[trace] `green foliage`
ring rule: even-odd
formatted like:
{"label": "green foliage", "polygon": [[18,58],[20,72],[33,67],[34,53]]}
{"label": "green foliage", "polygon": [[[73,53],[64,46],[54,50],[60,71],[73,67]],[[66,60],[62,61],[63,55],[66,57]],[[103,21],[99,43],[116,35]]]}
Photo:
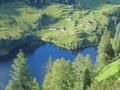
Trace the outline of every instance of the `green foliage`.
{"label": "green foliage", "polygon": [[[83,2],[83,6],[88,7],[94,6],[100,4],[101,6],[96,8],[96,9],[89,10],[89,8],[85,10],[80,10],[80,11],[73,8],[73,5],[56,4],[50,4],[39,9],[29,5],[23,2],[16,2],[1,4],[0,7],[0,41],[4,40],[7,41],[17,40],[22,39],[28,36],[35,37],[40,37],[42,40],[51,42],[59,46],[69,49],[74,49],[86,47],[91,46],[96,46],[98,43],[105,28],[112,28],[107,26],[112,26],[110,22],[113,18],[117,25],[119,18],[116,13],[119,13],[119,4],[103,4],[107,1],[99,0],[95,0],[94,2],[90,0],[82,0],[79,2]],[[5,53],[9,51],[6,45],[3,46],[6,48],[2,48],[3,52],[5,52]],[[52,31],[51,32],[51,28],[56,29]],[[76,34],[79,34],[79,37],[76,37]],[[46,14],[47,18],[43,16]],[[33,1],[38,1],[39,3],[39,0],[35,0]],[[115,3],[119,1],[115,0]],[[64,32],[63,30],[64,26],[65,28]],[[91,6],[88,5],[89,2]],[[15,44],[13,48],[16,47]],[[40,33],[44,33],[43,35]],[[45,0],[46,3],[47,0]],[[111,27],[114,28],[116,27]]]}
{"label": "green foliage", "polygon": [[108,81],[96,82],[92,84],[90,88],[86,89],[89,90],[119,90],[120,88],[120,84],[119,86],[120,82],[119,81],[115,81],[111,80],[113,81]]}
{"label": "green foliage", "polygon": [[112,44],[113,42],[113,48],[115,52],[117,57],[119,56],[120,52],[120,24],[117,25],[116,34],[115,34]]}
{"label": "green foliage", "polygon": [[12,66],[12,70],[13,68],[11,75],[11,79],[6,87],[6,90],[40,90],[40,87],[36,80],[36,79],[33,78],[26,63],[26,59],[23,53],[20,51],[17,56],[15,60],[14,61],[13,65]]}
{"label": "green foliage", "polygon": [[49,70],[46,75],[44,81],[43,86],[43,90],[86,90],[88,86],[90,86],[92,78],[92,73],[91,71],[92,67],[91,69],[92,64],[90,60],[90,57],[88,56],[84,57],[84,56],[79,55],[75,58],[77,59],[73,62],[71,62],[71,63],[63,59],[59,59],[54,62],[51,70],[47,69]]}
{"label": "green foliage", "polygon": [[92,82],[91,77],[92,79],[91,75],[91,71],[90,73],[89,69],[86,69],[85,73],[84,74],[84,78],[83,83],[84,85],[83,90],[85,90],[90,86]]}
{"label": "green foliage", "polygon": [[52,71],[53,61],[52,57],[50,56],[48,59],[48,63],[47,68],[48,72],[51,72]]}
{"label": "green foliage", "polygon": [[85,57],[80,55],[79,54],[76,58],[75,62],[73,62],[74,73],[75,77],[74,75],[75,79],[75,80],[74,84],[75,82],[74,89],[72,90],[84,90],[88,87],[86,86],[89,86],[91,77],[90,75],[90,78],[88,72],[85,71],[90,70],[91,73],[91,69],[92,67],[91,66],[92,64],[90,60],[90,57],[89,56]]}
{"label": "green foliage", "polygon": [[114,57],[114,52],[112,48],[111,39],[110,32],[109,31],[105,31],[103,35],[100,43],[98,48],[99,52],[98,50],[98,58],[97,59],[98,65],[101,61],[101,64],[107,64],[112,62],[112,58]]}
{"label": "green foliage", "polygon": [[87,6],[88,3],[89,5],[88,1],[90,0],[76,0],[76,5],[75,5],[79,10],[82,9],[86,8]]}
{"label": "green foliage", "polygon": [[[0,51],[0,54],[8,53],[8,48],[12,48],[4,45],[3,44],[4,41],[13,41],[23,39],[25,37],[33,35],[45,41],[49,41],[59,46],[69,49],[76,49],[82,47],[90,46],[94,44],[95,46],[100,41],[98,53],[97,63],[95,68],[97,68],[99,72],[96,73],[94,79],[99,82],[93,83],[93,72],[96,71],[92,68],[95,66],[91,63],[89,55],[85,57],[80,55],[77,56],[74,62],[70,62],[63,59],[59,59],[54,62],[50,56],[49,61],[48,59],[47,73],[44,80],[43,86],[43,90],[87,90],[85,89],[92,90],[119,90],[118,82],[113,80],[119,79],[120,71],[119,67],[120,63],[119,60],[112,58],[118,58],[120,55],[120,24],[118,24],[120,17],[119,18],[120,9],[119,0],[76,0],[74,5],[63,5],[66,4],[74,4],[69,0],[30,0],[29,3],[33,5],[45,6],[39,9],[22,2],[15,2],[3,4],[0,4],[0,49],[3,48]],[[13,66],[13,70],[11,74],[11,79],[7,85],[6,90],[39,90],[40,88],[39,84],[38,84],[36,79],[33,78],[26,63],[26,60],[24,54],[20,52],[14,62]],[[111,37],[110,32],[114,37],[111,45]],[[80,10],[76,10],[73,6],[77,7]],[[56,4],[57,3],[64,3],[62,4]],[[4,1],[0,0],[0,3]],[[15,45],[11,47],[16,47]],[[116,34],[115,31],[115,27],[116,29]],[[110,29],[109,31],[106,29]],[[11,0],[9,1],[15,1]],[[114,35],[115,32],[115,37]],[[101,37],[101,42],[100,40]],[[114,54],[115,51],[115,56]]]}
{"label": "green foliage", "polygon": [[113,80],[117,78],[119,78],[119,73],[120,75],[119,71],[120,67],[120,61],[118,58],[117,60],[111,63],[106,66],[101,70],[99,72],[95,78],[95,80],[100,81],[106,80],[109,79],[113,79]]}
{"label": "green foliage", "polygon": [[72,71],[71,64],[67,61],[66,61],[63,59],[59,60],[56,60],[53,65],[52,70],[50,73],[49,71],[45,78],[43,86],[43,90],[72,90],[73,86],[73,80]]}

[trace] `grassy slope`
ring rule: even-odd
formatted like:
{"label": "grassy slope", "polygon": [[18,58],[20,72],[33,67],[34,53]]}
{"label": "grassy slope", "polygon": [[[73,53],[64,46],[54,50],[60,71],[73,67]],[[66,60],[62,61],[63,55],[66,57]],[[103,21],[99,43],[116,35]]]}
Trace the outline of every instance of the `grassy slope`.
{"label": "grassy slope", "polygon": [[41,14],[39,10],[37,10],[34,8],[27,5],[23,3],[15,2],[16,3],[8,4],[10,3],[6,4],[0,5],[0,39],[9,39],[10,37],[14,39],[20,38],[23,33],[28,31],[29,30],[33,29],[32,28],[33,22],[35,22]]}
{"label": "grassy slope", "polygon": [[[61,18],[62,15],[62,18],[59,22],[55,23],[55,25],[59,31],[59,33],[56,33],[56,31],[50,31],[52,35],[51,36],[49,32],[49,37],[48,34],[42,34],[42,36],[41,36],[43,39],[44,40],[52,42],[60,46],[70,49],[70,48],[74,49],[74,45],[70,47],[67,46],[69,46],[76,42],[77,42],[75,38],[76,38],[75,33],[73,30],[77,30],[75,31],[87,34],[88,35],[80,38],[79,39],[87,40],[91,42],[95,42],[96,40],[97,35],[94,33],[99,32],[101,32],[100,33],[105,30],[106,26],[109,24],[110,18],[111,17],[104,15],[107,14],[114,13],[114,11],[119,11],[117,10],[120,6],[120,4],[105,4],[106,1],[104,0],[105,1],[100,0],[95,0],[95,2],[89,1],[90,5],[93,5],[88,7],[90,8],[85,10],[79,11],[75,10],[70,6],[65,7],[64,4],[62,7],[61,5],[59,6],[55,5],[47,7],[46,10],[49,12],[47,13],[53,17]],[[63,28],[66,27],[66,33],[62,32],[61,29]],[[91,19],[93,22],[93,23],[89,25],[87,24]],[[54,13],[54,12],[50,11],[55,9],[56,14],[51,14],[51,12]],[[120,2],[120,1],[116,0],[114,2],[114,3],[117,2],[117,3]],[[93,7],[91,7],[95,4],[99,6]],[[101,27],[100,29],[96,29],[99,25]],[[75,22],[77,21],[78,22],[75,27]],[[67,34],[70,38],[71,36],[71,39],[68,39]],[[55,36],[57,36],[58,37],[54,39]],[[99,5],[98,5],[98,1],[99,1]],[[49,31],[45,31],[48,33]],[[61,38],[65,37],[64,38],[64,39]],[[53,39],[52,40],[52,41],[49,40]],[[66,43],[69,42],[69,44]],[[61,15],[60,13],[61,10]],[[58,35],[61,34],[63,35]],[[63,43],[62,45],[60,44]],[[59,12],[59,16],[58,14]]]}
{"label": "grassy slope", "polygon": [[[21,42],[17,43],[19,42],[14,43],[14,46],[13,43],[11,40],[19,40],[23,39],[26,35],[31,34],[31,30],[33,29],[35,25],[34,23],[41,15],[41,11],[33,7],[26,5],[28,4],[17,2],[13,2],[15,3],[11,3],[1,4],[0,7],[0,55],[5,55],[9,53],[9,51],[10,51],[20,45],[24,44],[26,42],[22,41],[24,42]],[[26,43],[30,41],[28,40],[27,40]]]}
{"label": "grassy slope", "polygon": [[[81,11],[74,10],[71,5],[54,4],[43,8],[44,9],[37,9],[24,3],[17,2],[0,5],[0,39],[10,40],[11,39],[18,39],[23,37],[23,36],[26,32],[29,33],[30,31],[31,30],[36,27],[36,26],[35,22],[40,18],[42,14],[46,14],[54,18],[60,18],[60,21],[56,22],[55,25],[57,28],[57,30],[55,31],[46,30],[38,31],[36,35],[42,37],[43,40],[52,42],[62,47],[68,48],[68,49],[72,48],[73,50],[74,46],[75,48],[74,43],[80,40],[84,39],[93,42],[96,40],[96,35],[92,32],[97,32],[96,27],[98,24],[103,28],[108,24],[109,18],[102,13],[112,13],[116,8],[120,7],[119,3],[118,5],[119,0],[114,0],[114,3],[117,2],[117,4],[102,4],[106,1],[104,0],[95,0],[94,2],[90,0],[88,5],[89,9],[88,9]],[[87,34],[87,36],[79,36],[82,38],[77,38],[76,35],[77,34],[73,31],[74,29],[79,32],[81,32]],[[91,25],[87,25],[87,23],[89,20],[93,20],[94,21]],[[64,27],[66,27],[66,31],[64,32],[63,32],[60,30]],[[77,21],[78,22],[75,27],[75,21]],[[52,40],[52,41],[49,40],[53,39]],[[70,45],[72,45],[73,43],[73,46]],[[72,17],[72,21],[71,19]]]}
{"label": "grassy slope", "polygon": [[113,78],[111,79],[119,78],[119,75],[118,74],[120,70],[120,59],[117,60],[108,65],[103,68],[95,78],[95,80],[100,81],[108,79],[109,79]]}

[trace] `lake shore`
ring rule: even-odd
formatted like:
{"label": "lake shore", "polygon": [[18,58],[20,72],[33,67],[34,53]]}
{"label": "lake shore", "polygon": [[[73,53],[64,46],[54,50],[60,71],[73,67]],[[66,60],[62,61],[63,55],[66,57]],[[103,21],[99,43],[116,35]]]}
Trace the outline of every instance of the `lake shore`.
{"label": "lake shore", "polygon": [[69,44],[66,45],[61,43],[57,43],[54,41],[50,41],[42,40],[33,36],[27,36],[29,37],[25,37],[18,40],[12,40],[4,41],[0,41],[1,45],[0,43],[0,57],[4,57],[8,55],[12,52],[16,51],[17,48],[17,52],[20,48],[21,49],[24,47],[28,48],[26,47],[35,48],[37,46],[39,46],[42,42],[42,44],[45,43],[52,43],[59,47],[64,48],[62,49],[72,50],[72,51],[80,49],[81,50],[85,48],[96,47],[98,46],[92,43],[82,46],[81,46],[74,48],[73,49],[72,45],[67,45]]}

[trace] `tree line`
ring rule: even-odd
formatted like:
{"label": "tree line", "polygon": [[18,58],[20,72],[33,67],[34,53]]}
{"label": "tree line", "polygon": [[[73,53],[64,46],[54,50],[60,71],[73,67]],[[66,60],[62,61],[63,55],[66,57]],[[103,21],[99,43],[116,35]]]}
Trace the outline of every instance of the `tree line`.
{"label": "tree line", "polygon": [[103,65],[100,67],[102,67],[112,62],[118,58],[120,58],[120,22],[116,27],[115,35],[113,37],[112,34],[110,31],[111,30],[105,30],[102,37],[98,47],[98,54],[97,61],[99,65]]}
{"label": "tree line", "polygon": [[86,90],[88,86],[90,86],[91,81],[92,79],[91,75],[92,75],[91,69],[92,65],[92,63],[89,56],[83,57],[85,56],[79,55],[77,56],[74,62],[70,62],[64,59],[65,58],[57,59],[54,63],[52,57],[49,57],[47,67],[47,74],[45,76],[45,80],[44,78],[43,84],[44,85],[40,86],[37,80],[33,77],[29,68],[26,63],[26,59],[24,53],[21,51],[20,51],[17,56],[15,60],[14,61],[13,66],[12,64],[11,79],[9,81],[7,87],[6,85],[6,90],[40,90],[42,87],[42,90],[80,90]]}
{"label": "tree line", "polygon": [[78,1],[76,0],[0,0],[0,2],[10,2],[19,1],[23,1],[28,2],[35,3],[38,4],[36,3],[40,4],[44,4],[42,3],[46,4],[45,3],[47,4],[53,2],[57,3],[70,4],[74,4],[74,3]]}
{"label": "tree line", "polygon": [[0,3],[11,2],[19,1],[20,2],[27,2],[32,5],[41,6],[47,5],[53,3],[58,3],[67,4],[71,4],[78,8],[82,8],[84,5],[85,7],[85,5],[87,2],[87,0],[0,0]]}

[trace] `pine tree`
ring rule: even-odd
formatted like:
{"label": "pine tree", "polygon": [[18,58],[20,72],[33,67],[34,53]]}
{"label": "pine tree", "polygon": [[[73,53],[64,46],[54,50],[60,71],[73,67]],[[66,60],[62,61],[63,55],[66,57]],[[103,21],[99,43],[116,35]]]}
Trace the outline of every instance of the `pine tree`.
{"label": "pine tree", "polygon": [[45,78],[43,84],[43,90],[52,90],[51,86],[52,88],[51,84],[52,78],[52,74],[53,60],[51,56],[48,58],[47,72],[47,75],[46,73]]}
{"label": "pine tree", "polygon": [[52,70],[53,62],[53,60],[51,56],[48,58],[48,63],[47,68],[48,72]]}
{"label": "pine tree", "polygon": [[[85,76],[87,68],[91,69],[91,66],[92,64],[89,56],[83,57],[85,56],[79,55],[76,57],[74,64],[73,62],[74,74],[75,80],[74,85],[74,89],[72,90],[84,90],[84,87],[85,89],[87,84],[87,87],[90,83],[86,83],[86,84],[85,86],[85,82],[87,82],[87,81],[85,78],[87,78],[87,75]],[[89,79],[88,81],[89,82]]]}
{"label": "pine tree", "polygon": [[76,5],[77,9],[80,9],[78,10],[86,8],[88,3],[87,4],[88,0],[76,0]]}
{"label": "pine tree", "polygon": [[72,75],[72,71],[71,64],[67,61],[66,61],[63,59],[59,60],[56,60],[53,65],[52,70],[49,74],[48,72],[47,74],[44,81],[43,86],[43,90],[73,90],[73,85],[74,87],[73,83],[73,79],[74,80]]}
{"label": "pine tree", "polygon": [[23,51],[20,51],[17,56],[15,60],[14,61],[13,66],[12,64],[12,69],[13,69],[11,73],[11,79],[6,87],[6,90],[40,90],[40,87],[36,80],[33,78],[27,65],[25,56],[24,55],[22,52]]}
{"label": "pine tree", "polygon": [[118,24],[117,27],[115,36],[112,42],[112,45],[116,55],[116,57],[119,57],[120,51],[120,24]]}
{"label": "pine tree", "polygon": [[92,81],[91,78],[91,74],[89,70],[90,69],[86,69],[85,73],[84,73],[83,86],[83,90],[85,90],[90,86]]}
{"label": "pine tree", "polygon": [[103,64],[107,64],[111,62],[112,62],[112,60],[114,56],[114,51],[112,47],[111,40],[110,32],[109,31],[105,31],[101,39],[101,41],[98,48],[98,53],[97,62]]}

